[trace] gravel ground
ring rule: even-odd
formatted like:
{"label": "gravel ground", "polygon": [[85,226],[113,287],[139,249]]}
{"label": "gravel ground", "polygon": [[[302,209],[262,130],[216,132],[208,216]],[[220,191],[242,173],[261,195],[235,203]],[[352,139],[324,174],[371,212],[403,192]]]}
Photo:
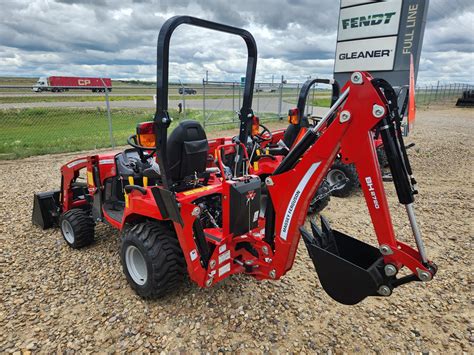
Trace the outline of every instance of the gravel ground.
{"label": "gravel ground", "polygon": [[[446,352],[450,353],[473,352],[471,272],[472,212],[472,140],[474,120],[473,111],[468,109],[440,109],[419,112],[416,130],[409,139],[417,144],[410,152],[420,191],[417,201],[418,217],[430,257],[439,265],[438,276],[428,284],[414,283],[398,288],[390,298],[372,298],[352,307],[340,305],[330,299],[321,288],[305,248],[301,243],[294,267],[282,280],[258,282],[242,275],[235,276],[210,289],[201,289],[188,282],[172,296],[158,301],[145,301],[136,296],[127,284],[120,265],[118,233],[103,224],[97,228],[97,242],[92,246],[79,251],[68,248],[58,230],[43,231],[31,225],[32,196],[34,192],[55,188],[59,182],[59,167],[73,155],[45,156],[1,163],[0,226],[1,305],[0,310],[0,352],[26,350],[46,352],[59,351],[168,351],[172,350],[219,351],[243,350],[247,352],[274,351],[316,352]],[[337,229],[373,242],[371,225],[365,208],[358,208],[363,202],[360,194],[347,199],[332,198],[325,214]],[[392,185],[387,185],[389,198],[394,205],[393,217],[400,239],[412,242],[403,207],[396,207]]]}

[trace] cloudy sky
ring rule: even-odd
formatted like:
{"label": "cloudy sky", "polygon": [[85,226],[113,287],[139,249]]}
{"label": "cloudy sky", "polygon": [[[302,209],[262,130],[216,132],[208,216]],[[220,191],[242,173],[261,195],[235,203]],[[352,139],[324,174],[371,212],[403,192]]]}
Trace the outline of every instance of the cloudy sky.
{"label": "cloudy sky", "polygon": [[[309,76],[331,76],[333,68],[339,0],[192,0],[151,1],[141,0],[2,0],[0,14],[0,76],[80,75],[107,76],[114,78],[155,80],[156,39],[160,27],[166,19],[174,15],[190,15],[245,28],[252,32],[258,44],[259,58],[257,72],[259,81],[268,81],[283,75],[291,81],[303,81]],[[418,79],[419,83],[430,83],[439,80],[447,82],[474,82],[474,0],[431,0]],[[172,37],[170,60],[170,75],[172,80],[200,81],[208,70],[210,80],[239,80],[245,69],[245,52],[243,43],[239,38],[182,25]]]}

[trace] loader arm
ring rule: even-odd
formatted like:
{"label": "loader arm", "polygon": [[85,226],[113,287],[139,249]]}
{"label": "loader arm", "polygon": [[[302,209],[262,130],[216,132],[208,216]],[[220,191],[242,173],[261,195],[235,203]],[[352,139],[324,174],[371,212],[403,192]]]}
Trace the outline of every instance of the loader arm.
{"label": "loader arm", "polygon": [[[414,192],[395,130],[395,109],[393,101],[386,98],[387,86],[383,91],[369,74],[356,72],[345,86],[340,97],[317,126],[310,129],[286,157],[273,175],[267,178],[266,182],[271,199],[266,211],[265,241],[273,247],[275,272],[277,278],[290,269],[293,264],[301,233],[304,239],[323,286],[332,297],[342,303],[353,304],[370,295],[389,295],[396,286],[412,281],[429,281],[436,272],[436,266],[427,259],[413,210]],[[311,199],[340,150],[343,162],[355,164],[378,242],[378,248],[372,247],[340,232],[331,230],[323,218],[321,229],[312,223],[313,235],[300,228],[304,223],[307,209]],[[394,181],[399,201],[406,206],[418,249],[413,248],[397,240],[392,223],[372,133],[374,128],[378,128],[381,132],[391,169],[394,173]],[[413,274],[397,280],[396,274],[405,265]],[[318,130],[335,112],[336,116],[323,132]]]}

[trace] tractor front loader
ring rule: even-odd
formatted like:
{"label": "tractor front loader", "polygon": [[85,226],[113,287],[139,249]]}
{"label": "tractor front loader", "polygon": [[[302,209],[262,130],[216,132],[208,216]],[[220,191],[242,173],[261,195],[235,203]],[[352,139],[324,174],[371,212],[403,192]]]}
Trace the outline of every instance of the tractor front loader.
{"label": "tractor front loader", "polygon": [[[280,279],[292,268],[300,240],[302,236],[323,287],[332,298],[344,304],[355,304],[370,296],[389,296],[396,287],[414,281],[430,281],[436,273],[436,267],[427,257],[413,208],[415,190],[407,155],[397,133],[398,110],[394,91],[386,81],[374,79],[366,72],[355,72],[350,80],[342,89],[339,97],[319,123],[307,130],[265,179],[266,199],[262,198],[262,181],[255,172],[245,145],[255,118],[251,107],[253,80],[245,82],[243,106],[240,111],[240,133],[238,139],[217,145],[216,164],[210,167],[208,160],[209,142],[201,125],[193,121],[183,121],[167,136],[171,119],[168,113],[168,75],[170,38],[175,29],[182,24],[202,27],[239,36],[244,40],[248,51],[247,78],[255,77],[257,50],[253,36],[245,30],[187,16],[178,16],[170,19],[163,25],[158,38],[157,92],[156,111],[153,122],[146,122],[138,126],[136,135],[129,138],[130,149],[117,153],[94,155],[76,159],[62,166],[61,190],[35,195],[33,222],[47,228],[57,222],[67,244],[74,248],[80,248],[93,242],[95,223],[105,222],[122,231],[120,254],[124,273],[131,287],[142,297],[160,297],[174,290],[186,275],[200,287],[210,287],[233,274],[243,273],[259,279]],[[372,246],[342,232],[332,229],[323,217],[320,226],[312,221],[310,231],[303,228],[311,200],[338,155],[345,162],[355,164],[377,239],[377,246]],[[406,208],[416,243],[415,249],[398,240],[393,226],[377,159],[373,136],[374,128],[380,131],[399,201]],[[87,184],[78,183],[81,170],[85,172]],[[225,159],[227,150],[234,152],[232,160]],[[403,276],[397,276],[402,267],[407,269]]]}

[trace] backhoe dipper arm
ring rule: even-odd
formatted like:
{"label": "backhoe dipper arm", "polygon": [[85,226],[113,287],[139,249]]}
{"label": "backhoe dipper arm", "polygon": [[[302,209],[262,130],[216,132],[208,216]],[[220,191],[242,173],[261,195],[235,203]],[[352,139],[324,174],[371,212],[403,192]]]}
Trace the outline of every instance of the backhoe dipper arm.
{"label": "backhoe dipper arm", "polygon": [[[310,129],[276,170],[266,181],[271,200],[267,206],[265,239],[274,249],[274,275],[278,278],[292,267],[301,231],[324,288],[337,301],[347,304],[354,304],[371,295],[389,295],[396,286],[412,281],[429,281],[436,272],[436,266],[427,260],[412,209],[413,195],[403,156],[394,132],[391,108],[382,90],[372,83],[372,77],[366,73],[356,72],[345,86],[339,99],[317,126]],[[327,222],[323,217],[321,229],[312,222],[313,236],[302,228],[310,201],[340,150],[343,162],[355,164],[378,242],[378,249],[335,230],[331,230]],[[398,171],[398,178],[393,175],[400,202],[406,205],[418,247],[418,251],[397,240],[392,223],[373,138],[373,130],[378,124],[383,131],[384,145],[392,169]],[[414,274],[397,279],[396,275],[404,265]],[[337,115],[324,131],[318,132],[321,125],[326,124],[335,111]]]}

